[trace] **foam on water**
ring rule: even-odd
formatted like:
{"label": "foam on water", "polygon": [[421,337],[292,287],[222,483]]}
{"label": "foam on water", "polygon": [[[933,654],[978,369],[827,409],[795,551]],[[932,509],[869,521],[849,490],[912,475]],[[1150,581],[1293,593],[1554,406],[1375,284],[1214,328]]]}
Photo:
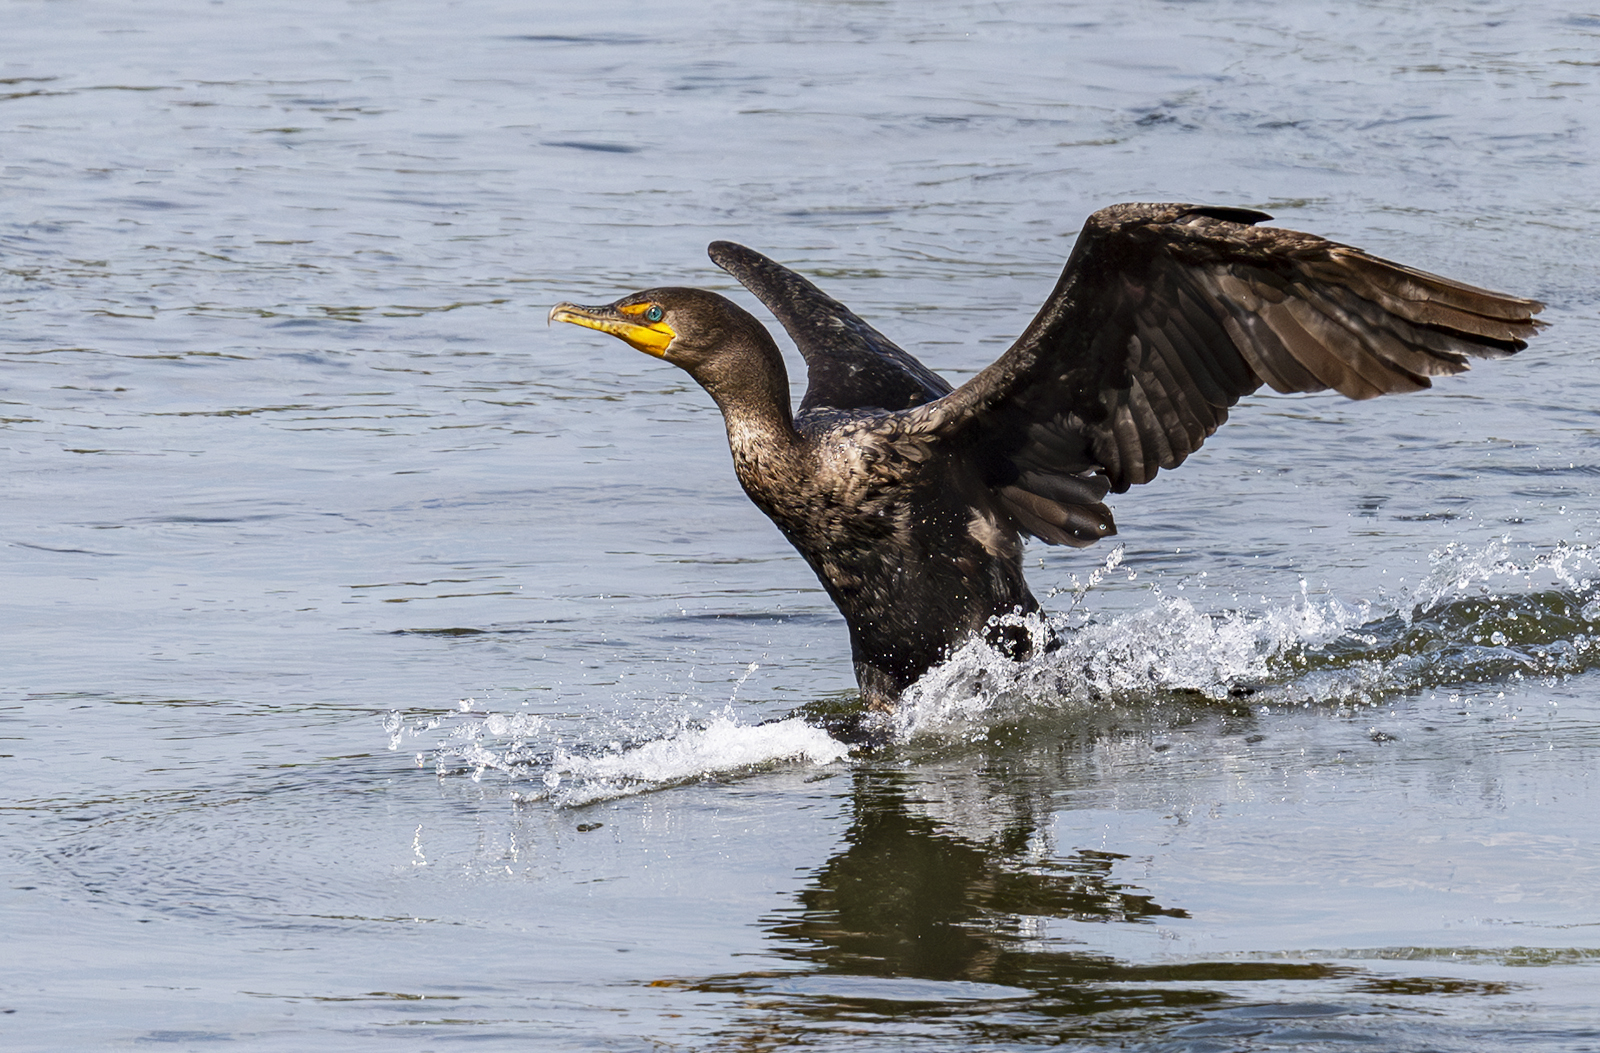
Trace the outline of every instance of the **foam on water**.
{"label": "foam on water", "polygon": [[[1152,698],[1178,693],[1217,701],[1246,695],[1270,703],[1369,705],[1395,693],[1435,686],[1572,675],[1600,666],[1600,575],[1593,546],[1564,543],[1546,552],[1516,555],[1503,538],[1477,548],[1453,544],[1430,554],[1430,574],[1402,596],[1358,601],[1310,596],[1303,581],[1299,598],[1259,610],[1206,611],[1153,585],[1147,607],[1105,620],[1080,614],[1085,594],[1122,564],[1120,550],[1076,592],[1072,611],[1048,624],[1039,616],[1010,619],[1032,633],[1039,657],[1018,665],[975,640],[912,687],[895,719],[895,737],[980,735],[997,724],[1026,719],[1029,714],[1085,712],[1109,702]],[[1052,624],[1060,646],[1044,652]]]}
{"label": "foam on water", "polygon": [[703,728],[690,729],[633,747],[589,756],[558,749],[543,771],[545,794],[523,795],[527,800],[546,795],[564,805],[578,805],[726,774],[746,773],[788,763],[823,765],[844,759],[850,748],[799,717],[752,726],[721,716]]}
{"label": "foam on water", "polygon": [[[1401,692],[1448,685],[1504,683],[1528,676],[1563,677],[1600,666],[1600,576],[1591,546],[1563,544],[1545,552],[1516,555],[1502,539],[1476,549],[1453,544],[1432,554],[1428,577],[1403,594],[1374,601],[1311,596],[1304,585],[1293,600],[1253,610],[1208,610],[1193,599],[1148,586],[1148,603],[1129,613],[1101,619],[1084,603],[1092,589],[1121,567],[1120,548],[1080,587],[1065,615],[1008,618],[1033,636],[1037,658],[1018,664],[975,640],[915,684],[881,730],[894,742],[982,737],[997,726],[1045,716],[1088,714],[1118,702],[1150,702],[1173,696],[1221,702],[1244,697],[1263,704],[1370,705]],[[798,717],[763,723],[741,721],[731,700],[714,719],[692,719],[681,706],[661,706],[667,726],[620,733],[596,727],[563,736],[547,719],[525,713],[475,713],[473,700],[463,700],[457,711],[408,722],[396,711],[385,720],[392,750],[416,738],[434,745],[417,755],[419,766],[431,762],[439,775],[500,773],[516,784],[519,799],[575,806],[713,778],[730,778],[787,765],[820,766],[842,761],[852,748]]]}
{"label": "foam on water", "polygon": [[[728,713],[699,724],[680,722],[673,730],[629,744],[613,740],[596,747],[587,743],[563,744],[544,718],[523,714],[472,714],[465,701],[461,717],[432,717],[407,725],[402,713],[392,712],[385,718],[392,749],[398,749],[407,738],[423,737],[444,726],[446,735],[431,752],[431,763],[440,778],[464,772],[476,780],[496,771],[529,788],[515,791],[521,801],[546,800],[561,806],[577,806],[712,778],[737,776],[790,764],[820,766],[842,760],[850,748],[799,717],[751,725]],[[429,762],[429,753],[417,753],[419,767]]]}

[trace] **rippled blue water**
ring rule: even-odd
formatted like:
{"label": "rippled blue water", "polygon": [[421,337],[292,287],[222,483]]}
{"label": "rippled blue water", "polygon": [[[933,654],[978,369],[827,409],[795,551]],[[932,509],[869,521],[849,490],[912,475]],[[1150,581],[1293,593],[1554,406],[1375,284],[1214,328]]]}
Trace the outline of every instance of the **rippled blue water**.
{"label": "rippled blue water", "polygon": [[[0,1044],[9,1049],[687,1048],[1077,1048],[1571,1050],[1599,1047],[1600,653],[1597,137],[1600,16],[1553,3],[1348,4],[715,2],[654,4],[140,3],[0,0],[0,811]],[[849,704],[853,687],[843,626],[805,567],[736,488],[713,407],[685,376],[592,333],[543,323],[553,301],[602,302],[646,284],[732,285],[703,255],[712,238],[738,239],[798,268],[954,380],[1003,351],[1051,286],[1085,214],[1114,200],[1236,203],[1414,265],[1548,301],[1551,327],[1528,351],[1406,399],[1254,396],[1184,468],[1116,500],[1121,548],[1029,551],[1031,582],[1073,632],[1063,653],[1013,679],[980,653],[962,655],[922,687],[892,748],[856,756],[794,716]]]}

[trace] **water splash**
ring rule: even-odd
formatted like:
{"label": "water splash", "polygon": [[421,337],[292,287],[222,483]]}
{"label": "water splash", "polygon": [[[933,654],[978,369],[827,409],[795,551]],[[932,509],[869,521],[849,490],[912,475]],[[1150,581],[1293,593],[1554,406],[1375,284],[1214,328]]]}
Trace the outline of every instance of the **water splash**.
{"label": "water splash", "polygon": [[1430,572],[1409,595],[1409,608],[1395,611],[1403,617],[1431,611],[1447,600],[1468,595],[1489,596],[1491,583],[1499,582],[1530,589],[1542,582],[1587,598],[1600,590],[1600,555],[1593,545],[1559,542],[1547,552],[1535,553],[1520,560],[1512,555],[1509,539],[1503,537],[1477,548],[1454,542],[1430,553]]}
{"label": "water splash", "polygon": [[[547,800],[560,806],[576,806],[714,778],[735,777],[793,764],[820,766],[842,760],[850,748],[799,717],[757,724],[743,723],[730,711],[709,720],[692,723],[681,716],[670,730],[634,734],[632,741],[606,734],[567,743],[548,720],[535,714],[474,713],[464,708],[458,712],[419,718],[409,724],[399,710],[387,714],[383,724],[393,750],[409,739],[434,740],[433,747],[415,754],[418,768],[430,765],[440,778],[463,774],[477,782],[496,772],[515,784],[532,787],[515,793],[520,801]],[[433,734],[443,728],[443,739]]]}
{"label": "water splash", "polygon": [[[976,738],[1004,724],[1098,712],[1119,703],[1149,706],[1178,697],[1192,704],[1372,705],[1400,693],[1456,685],[1503,684],[1527,677],[1565,677],[1600,667],[1600,573],[1592,547],[1564,543],[1548,551],[1517,555],[1502,538],[1477,548],[1452,544],[1432,554],[1428,576],[1405,593],[1372,601],[1311,595],[1303,581],[1298,597],[1255,609],[1206,610],[1193,598],[1149,585],[1145,605],[1126,614],[1101,618],[1088,602],[1090,592],[1116,571],[1133,580],[1119,549],[1073,591],[1073,602],[1062,616],[1011,616],[997,620],[1029,633],[1036,658],[1017,664],[975,639],[911,687],[898,711],[878,729],[888,741]],[[739,719],[734,699],[758,665],[745,667],[714,719],[692,719],[684,709],[664,727],[619,729],[579,728],[575,738],[536,714],[483,712],[474,699],[408,724],[398,711],[383,722],[393,750],[409,739],[433,740],[432,749],[416,753],[418,766],[432,765],[439,776],[500,774],[518,786],[518,799],[575,806],[713,778],[728,778],[788,765],[828,766],[847,757],[850,747],[799,717],[755,725]]]}
{"label": "water splash", "polygon": [[1505,538],[1477,548],[1454,544],[1432,553],[1428,577],[1400,596],[1353,602],[1309,595],[1303,581],[1299,598],[1257,610],[1204,611],[1188,598],[1171,596],[1151,585],[1147,607],[1102,621],[1087,611],[1086,595],[1122,563],[1119,551],[1075,590],[1068,613],[1048,621],[1039,615],[1007,620],[1031,633],[1038,658],[1013,664],[978,640],[968,644],[912,687],[894,721],[895,738],[981,736],[994,726],[1039,715],[1089,712],[1119,701],[1150,702],[1173,696],[1218,701],[1249,697],[1265,703],[1371,705],[1395,694],[1446,685],[1497,683],[1531,676],[1562,677],[1600,667],[1600,575],[1593,546],[1561,543],[1549,551],[1515,555]]}
{"label": "water splash", "polygon": [[743,774],[794,763],[816,766],[837,762],[848,755],[849,747],[797,717],[753,726],[723,716],[703,728],[685,730],[669,737],[591,756],[557,749],[543,770],[543,794],[522,795],[525,801],[547,797],[563,805],[574,806],[729,774]]}

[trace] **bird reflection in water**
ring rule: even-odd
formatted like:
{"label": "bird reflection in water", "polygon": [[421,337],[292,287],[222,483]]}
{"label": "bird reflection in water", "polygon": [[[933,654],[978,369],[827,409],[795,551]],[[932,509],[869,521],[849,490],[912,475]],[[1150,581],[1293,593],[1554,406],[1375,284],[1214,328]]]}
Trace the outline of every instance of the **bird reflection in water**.
{"label": "bird reflection in water", "polygon": [[[801,967],[714,977],[684,984],[699,991],[742,995],[744,1008],[727,1037],[737,1044],[793,1041],[797,1032],[875,1025],[937,1026],[947,1039],[951,1026],[975,1040],[1036,1042],[1042,1016],[1058,1022],[1063,1039],[1088,1039],[1136,1031],[1170,1035],[1190,1026],[1236,1034],[1271,1032],[1276,1024],[1211,1021],[1210,1015],[1236,1007],[1239,982],[1325,980],[1360,972],[1347,966],[1293,961],[1217,961],[1138,964],[1084,948],[1053,923],[1158,925],[1190,917],[1181,906],[1164,903],[1116,875],[1124,854],[1084,847],[1058,852],[1045,828],[1067,785],[1047,774],[1051,759],[1037,755],[1037,741],[1027,757],[971,757],[932,781],[889,766],[859,767],[853,777],[851,822],[839,850],[813,872],[794,905],[762,920],[777,953]],[[1027,767],[1039,775],[1019,793],[1014,770]],[[1058,763],[1073,744],[1053,743]],[[1088,741],[1076,744],[1087,755],[1098,745]]]}
{"label": "bird reflection in water", "polygon": [[1139,890],[1112,878],[1113,865],[1125,855],[1079,848],[1063,858],[1039,858],[1034,818],[1016,814],[984,841],[957,833],[916,807],[918,787],[900,772],[868,771],[857,775],[854,817],[842,850],[821,867],[800,896],[800,909],[772,925],[771,932],[793,945],[796,955],[834,969],[877,975],[1010,984],[1027,972],[1027,952],[1018,953],[1018,941],[1026,940],[1033,917],[1122,922],[1188,917],[1184,910],[1160,905]]}

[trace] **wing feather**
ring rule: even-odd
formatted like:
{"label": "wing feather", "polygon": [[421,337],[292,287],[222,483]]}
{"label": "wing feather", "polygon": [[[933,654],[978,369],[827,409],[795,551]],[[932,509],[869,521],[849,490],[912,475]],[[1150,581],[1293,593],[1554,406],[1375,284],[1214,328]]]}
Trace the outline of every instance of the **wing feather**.
{"label": "wing feather", "polygon": [[1077,525],[1097,528],[1098,497],[1150,479],[1182,463],[1221,425],[1238,399],[1264,384],[1283,393],[1334,390],[1355,399],[1428,388],[1432,377],[1464,371],[1472,357],[1495,358],[1518,352],[1543,324],[1533,317],[1543,305],[1416,270],[1306,233],[1253,225],[1269,216],[1252,211],[1173,204],[1126,204],[1091,215],[1051,296],[1018,340],[1001,358],[948,396],[913,410],[918,428],[970,446],[1022,528],[1050,542],[1077,544],[1087,535],[1038,503],[1080,509]]}
{"label": "wing feather", "polygon": [[897,410],[917,406],[947,394],[951,389],[948,383],[804,277],[755,251],[732,242],[716,241],[707,250],[712,261],[732,275],[768,307],[790,335],[807,363],[808,387],[799,412],[817,409],[849,410],[867,408]]}
{"label": "wing feather", "polygon": [[[1219,402],[1225,403],[1226,395],[1203,365],[1203,360],[1184,355],[1173,341],[1171,319],[1167,318],[1162,326],[1141,331],[1141,340],[1153,351],[1148,363],[1162,389],[1168,427],[1183,449],[1191,451],[1216,429],[1215,408]],[[1185,393],[1193,391],[1200,398],[1186,398]]]}
{"label": "wing feather", "polygon": [[1176,286],[1178,308],[1168,314],[1168,327],[1176,346],[1181,347],[1192,367],[1202,370],[1212,378],[1213,386],[1204,393],[1208,403],[1219,410],[1224,410],[1232,404],[1233,392],[1245,386],[1258,386],[1261,382],[1242,356],[1226,353],[1233,343],[1215,309],[1203,309],[1204,296],[1187,277]]}

